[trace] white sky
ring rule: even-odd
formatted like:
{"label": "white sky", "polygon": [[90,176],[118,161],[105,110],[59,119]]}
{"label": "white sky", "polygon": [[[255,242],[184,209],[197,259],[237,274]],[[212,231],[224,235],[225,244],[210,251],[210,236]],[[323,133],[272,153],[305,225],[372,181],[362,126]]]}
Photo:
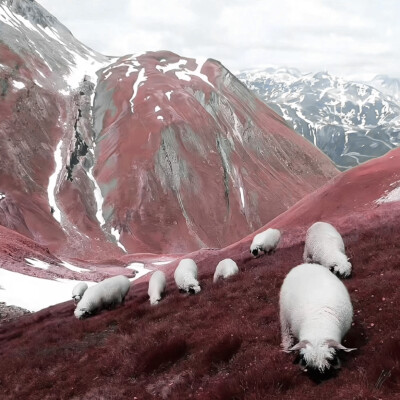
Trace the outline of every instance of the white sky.
{"label": "white sky", "polygon": [[233,72],[243,69],[258,68],[273,65],[299,68],[302,72],[315,72],[323,70],[352,79],[371,79],[378,73],[400,78],[400,43],[400,1],[392,0],[190,0],[149,1],[145,0],[37,0],[40,4],[60,20],[83,43],[104,54],[118,56],[130,53],[160,50],[169,50],[186,57],[208,57],[217,59]]}

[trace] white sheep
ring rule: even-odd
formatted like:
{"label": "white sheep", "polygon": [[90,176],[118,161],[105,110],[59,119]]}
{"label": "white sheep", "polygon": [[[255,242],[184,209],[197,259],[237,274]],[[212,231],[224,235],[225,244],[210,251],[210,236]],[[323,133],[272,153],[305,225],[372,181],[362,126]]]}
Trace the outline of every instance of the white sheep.
{"label": "white sheep", "polygon": [[331,224],[324,222],[316,222],[307,231],[303,256],[303,261],[306,263],[316,263],[322,265],[340,277],[350,277],[352,270],[352,266],[345,253],[345,249],[343,240],[340,234]]}
{"label": "white sheep", "polygon": [[[353,309],[349,294],[343,283],[333,274],[329,270],[318,264],[301,264],[290,271],[283,282],[280,292],[280,317],[282,341],[282,346],[285,352],[299,351],[300,359],[300,364],[303,369],[309,368],[323,372],[331,367],[340,369],[340,362],[336,354],[337,350],[351,351],[356,349],[347,348],[341,344],[341,340],[351,327],[353,315]],[[300,341],[292,347],[294,338]]]}
{"label": "white sheep", "polygon": [[193,294],[198,293],[202,290],[201,289],[199,283],[197,279],[198,275],[198,271],[196,263],[191,259],[182,259],[178,265],[174,273],[174,278],[177,285],[180,290]]}
{"label": "white sheep", "polygon": [[150,298],[150,305],[154,305],[158,304],[162,297],[165,291],[166,287],[166,277],[164,272],[162,271],[155,271],[152,275],[149,281],[148,294]]}
{"label": "white sheep", "polygon": [[74,313],[77,319],[85,318],[107,308],[109,309],[123,303],[126,296],[130,288],[130,282],[127,277],[120,275],[106,279],[87,289],[84,293],[82,298],[77,305]]}
{"label": "white sheep", "polygon": [[275,252],[281,238],[281,234],[279,230],[270,228],[265,231],[259,233],[254,237],[250,247],[250,253],[252,253],[255,258],[259,257],[261,252],[269,254]]}
{"label": "white sheep", "polygon": [[83,282],[80,282],[73,288],[72,293],[72,297],[75,303],[78,303],[81,299],[84,293],[88,288],[88,287],[87,283]]}
{"label": "white sheep", "polygon": [[219,262],[216,268],[213,279],[213,282],[216,283],[220,277],[224,278],[224,279],[234,275],[238,274],[239,270],[237,265],[236,262],[229,258],[228,258]]}

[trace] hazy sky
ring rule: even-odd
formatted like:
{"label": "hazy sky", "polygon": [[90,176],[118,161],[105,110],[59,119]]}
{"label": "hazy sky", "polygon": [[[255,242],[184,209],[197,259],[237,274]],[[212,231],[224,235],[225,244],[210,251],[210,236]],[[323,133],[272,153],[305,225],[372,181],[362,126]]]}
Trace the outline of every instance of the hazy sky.
{"label": "hazy sky", "polygon": [[38,2],[59,19],[80,40],[91,48],[108,55],[120,55],[151,50],[170,50],[186,57],[203,56],[217,59],[233,72],[240,70],[273,65],[299,68],[303,72],[315,72],[322,70],[354,79],[370,79],[378,73],[400,78],[400,22],[400,1],[394,0],[172,0],[157,1],[141,0],[38,0]]}

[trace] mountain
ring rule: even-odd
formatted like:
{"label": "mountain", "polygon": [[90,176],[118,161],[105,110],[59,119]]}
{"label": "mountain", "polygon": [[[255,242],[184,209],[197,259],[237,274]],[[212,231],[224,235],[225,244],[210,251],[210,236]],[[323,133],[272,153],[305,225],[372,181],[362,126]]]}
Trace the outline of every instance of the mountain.
{"label": "mountain", "polygon": [[387,95],[392,97],[398,103],[400,99],[400,79],[394,78],[382,74],[375,76],[368,84],[379,90],[383,93]]}
{"label": "mountain", "polygon": [[396,81],[377,77],[371,84],[347,81],[341,78],[333,76],[326,72],[321,72],[314,74],[302,74],[297,69],[277,68],[269,68],[264,70],[254,71],[244,71],[237,76],[268,105],[285,118],[286,122],[292,126],[296,132],[303,136],[329,156],[339,169],[345,170],[386,153],[400,144],[400,105],[397,100],[371,86],[381,82],[380,87],[386,87],[389,93],[394,93],[396,86]]}
{"label": "mountain", "polygon": [[195,60],[164,51],[113,57],[106,57],[90,49],[75,39],[70,31],[33,0],[0,0],[1,37],[0,48],[1,117],[0,122],[0,224],[48,248],[53,255],[82,260],[117,259],[127,253],[182,253],[205,247],[222,247],[234,242],[258,228],[337,174],[336,168],[320,151],[292,131],[279,116],[266,106],[224,67],[215,60]]}

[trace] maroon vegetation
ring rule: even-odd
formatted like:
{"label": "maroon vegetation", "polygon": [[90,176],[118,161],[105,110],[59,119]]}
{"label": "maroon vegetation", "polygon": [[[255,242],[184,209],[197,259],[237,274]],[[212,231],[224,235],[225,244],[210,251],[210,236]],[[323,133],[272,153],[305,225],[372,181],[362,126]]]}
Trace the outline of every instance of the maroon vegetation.
{"label": "maroon vegetation", "polygon": [[[345,282],[351,296],[355,311],[354,324],[343,343],[347,346],[358,348],[356,352],[342,355],[343,367],[336,375],[320,382],[304,373],[293,363],[295,357],[281,352],[278,313],[279,288],[288,270],[301,262],[303,244],[299,234],[297,244],[280,247],[274,255],[254,259],[248,254],[249,238],[221,251],[203,251],[198,259],[203,292],[194,296],[181,295],[169,279],[167,297],[157,306],[149,306],[146,283],[138,283],[129,294],[125,306],[82,321],[74,319],[72,301],[21,318],[0,328],[0,374],[2,398],[58,399],[63,398],[87,399],[94,398],[118,399],[122,398],[209,399],[327,399],[335,398],[372,399],[396,399],[400,394],[400,336],[397,319],[400,302],[400,293],[397,289],[400,278],[398,237],[400,232],[395,213],[385,213],[386,223],[361,230],[353,229],[344,236],[354,269],[353,277]],[[241,271],[239,276],[212,285],[212,275],[217,262],[229,254],[237,261]],[[287,231],[288,242],[294,242]]]}

